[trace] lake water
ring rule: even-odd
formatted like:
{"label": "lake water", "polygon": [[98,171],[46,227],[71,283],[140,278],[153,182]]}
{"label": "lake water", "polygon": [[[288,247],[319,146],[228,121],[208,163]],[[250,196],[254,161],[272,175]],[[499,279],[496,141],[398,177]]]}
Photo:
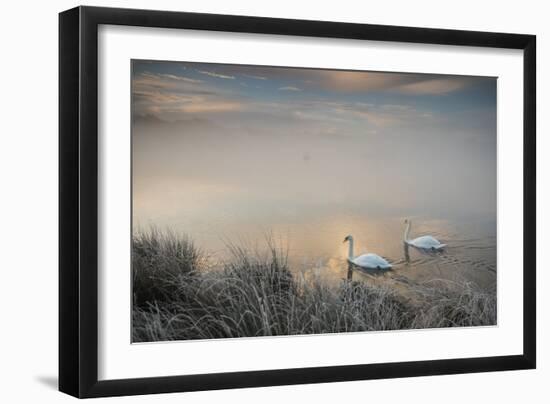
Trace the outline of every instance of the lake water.
{"label": "lake water", "polygon": [[406,252],[402,241],[404,230],[404,217],[388,217],[370,218],[365,216],[341,214],[292,223],[256,223],[235,221],[230,217],[222,216],[203,222],[181,219],[173,221],[172,229],[190,235],[196,244],[208,254],[212,262],[230,260],[230,254],[227,247],[228,243],[246,247],[253,251],[265,251],[268,238],[272,238],[275,244],[288,254],[289,265],[297,275],[320,276],[335,284],[347,277],[348,266],[347,262],[348,244],[342,243],[345,236],[352,233],[355,241],[354,254],[359,255],[369,251],[385,257],[393,266],[392,271],[365,271],[355,268],[352,279],[368,282],[387,282],[391,285],[404,287],[411,283],[424,283],[439,279],[461,282],[472,282],[485,289],[496,288],[496,222],[483,222],[464,219],[454,221],[421,217],[412,218],[411,238],[428,233],[449,246],[442,252],[428,253],[409,247]]}
{"label": "lake water", "polygon": [[[493,130],[474,127],[458,129],[439,127],[433,123],[421,130],[404,126],[382,128],[377,132],[328,132],[320,128],[304,127],[295,122],[269,130],[261,126],[219,126],[209,121],[194,120],[183,122],[138,122],[133,127],[133,229],[165,228],[189,235],[197,245],[215,260],[227,259],[227,243],[263,249],[267,234],[272,234],[278,244],[287,250],[291,266],[295,272],[314,272],[335,282],[347,276],[347,246],[341,242],[349,233],[355,238],[355,255],[371,252],[381,255],[393,264],[393,271],[377,275],[377,279],[402,284],[443,279],[473,282],[484,288],[494,288],[496,283],[496,138]],[[409,263],[405,258],[402,241],[406,217],[412,220],[411,238],[430,234],[449,246],[441,254],[427,255],[411,249]],[[356,271],[353,279],[373,281],[373,275]]]}

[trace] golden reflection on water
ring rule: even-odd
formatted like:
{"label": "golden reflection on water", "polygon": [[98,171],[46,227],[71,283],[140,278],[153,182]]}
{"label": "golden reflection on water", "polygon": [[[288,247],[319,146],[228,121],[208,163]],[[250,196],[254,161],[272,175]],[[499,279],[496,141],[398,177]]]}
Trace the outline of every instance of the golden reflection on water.
{"label": "golden reflection on water", "polygon": [[[332,220],[323,226],[319,226],[316,231],[305,232],[302,228],[293,235],[300,240],[308,240],[303,243],[299,242],[289,249],[292,263],[299,257],[312,255],[316,247],[320,258],[312,260],[309,266],[314,267],[328,279],[335,282],[346,278],[348,266],[347,259],[347,245],[341,243],[346,234],[352,234],[356,242],[354,255],[373,252],[386,258],[394,267],[389,271],[366,271],[356,267],[353,272],[353,279],[373,283],[388,283],[395,287],[402,287],[409,282],[427,282],[437,279],[444,279],[461,282],[466,281],[473,282],[484,287],[493,287],[496,280],[496,240],[486,233],[486,228],[481,230],[469,225],[455,226],[449,222],[441,220],[426,220],[414,226],[413,235],[431,234],[443,242],[447,242],[449,246],[444,252],[428,253],[409,247],[407,252],[402,242],[404,227],[402,218],[386,218],[370,219],[355,217],[345,217]],[[469,237],[465,237],[459,231],[470,232]],[[306,259],[302,268],[308,266]]]}
{"label": "golden reflection on water", "polygon": [[354,280],[376,284],[384,284],[400,290],[407,295],[407,285],[443,279],[461,282],[468,281],[483,287],[494,287],[496,280],[496,241],[494,225],[422,218],[412,218],[413,223],[411,237],[430,234],[449,246],[445,251],[438,253],[425,253],[409,247],[408,259],[403,245],[404,217],[379,217],[371,218],[354,215],[333,215],[316,221],[304,220],[293,223],[245,222],[221,215],[216,222],[197,221],[177,222],[171,229],[189,235],[199,247],[209,255],[212,262],[221,262],[231,259],[228,244],[244,247],[253,252],[266,251],[269,239],[282,252],[287,255],[291,270],[304,279],[317,275],[335,285],[348,276],[348,246],[342,242],[346,235],[351,234],[355,240],[355,255],[371,252],[386,258],[394,267],[389,271],[366,271],[356,268],[352,271]]}

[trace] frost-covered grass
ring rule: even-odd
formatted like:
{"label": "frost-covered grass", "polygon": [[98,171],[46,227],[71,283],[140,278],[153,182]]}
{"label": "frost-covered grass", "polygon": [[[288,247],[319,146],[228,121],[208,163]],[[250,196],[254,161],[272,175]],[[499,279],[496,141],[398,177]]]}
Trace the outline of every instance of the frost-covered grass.
{"label": "frost-covered grass", "polygon": [[133,342],[153,341],[333,333],[379,330],[489,325],[496,324],[496,293],[482,291],[470,283],[456,283],[439,280],[429,284],[412,286],[419,297],[412,303],[387,286],[377,286],[362,282],[344,281],[338,286],[329,285],[321,278],[299,279],[290,271],[285,254],[268,240],[268,253],[253,252],[234,246],[230,246],[233,258],[227,262],[217,266],[207,265],[208,259],[188,238],[154,230],[133,236]]}

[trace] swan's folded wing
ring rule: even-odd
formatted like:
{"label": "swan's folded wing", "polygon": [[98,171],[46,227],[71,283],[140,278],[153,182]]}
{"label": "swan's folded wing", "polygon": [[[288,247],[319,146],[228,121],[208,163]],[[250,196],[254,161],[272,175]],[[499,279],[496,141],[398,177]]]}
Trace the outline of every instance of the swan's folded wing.
{"label": "swan's folded wing", "polygon": [[364,254],[355,258],[352,262],[357,265],[364,268],[380,268],[384,269],[391,268],[391,265],[383,258],[375,254],[369,254]]}
{"label": "swan's folded wing", "polygon": [[422,236],[408,242],[412,245],[419,248],[424,248],[428,249],[433,248],[438,248],[441,244],[438,240],[431,236],[427,235],[426,236]]}

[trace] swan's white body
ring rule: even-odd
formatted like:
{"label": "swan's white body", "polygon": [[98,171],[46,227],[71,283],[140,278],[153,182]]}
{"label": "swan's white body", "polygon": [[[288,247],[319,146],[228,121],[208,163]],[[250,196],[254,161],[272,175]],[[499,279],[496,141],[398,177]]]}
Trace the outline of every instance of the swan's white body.
{"label": "swan's white body", "polygon": [[345,238],[344,242],[348,241],[349,243],[348,262],[365,269],[391,269],[392,267],[390,263],[383,258],[376,254],[370,253],[364,254],[354,257],[353,251],[354,247],[354,242],[353,237],[350,235]]}
{"label": "swan's white body", "polygon": [[417,238],[413,239],[408,239],[411,226],[411,222],[409,220],[405,220],[406,226],[403,242],[406,244],[419,249],[428,250],[441,250],[446,247],[446,244],[440,243],[437,239],[430,235],[421,236]]}

